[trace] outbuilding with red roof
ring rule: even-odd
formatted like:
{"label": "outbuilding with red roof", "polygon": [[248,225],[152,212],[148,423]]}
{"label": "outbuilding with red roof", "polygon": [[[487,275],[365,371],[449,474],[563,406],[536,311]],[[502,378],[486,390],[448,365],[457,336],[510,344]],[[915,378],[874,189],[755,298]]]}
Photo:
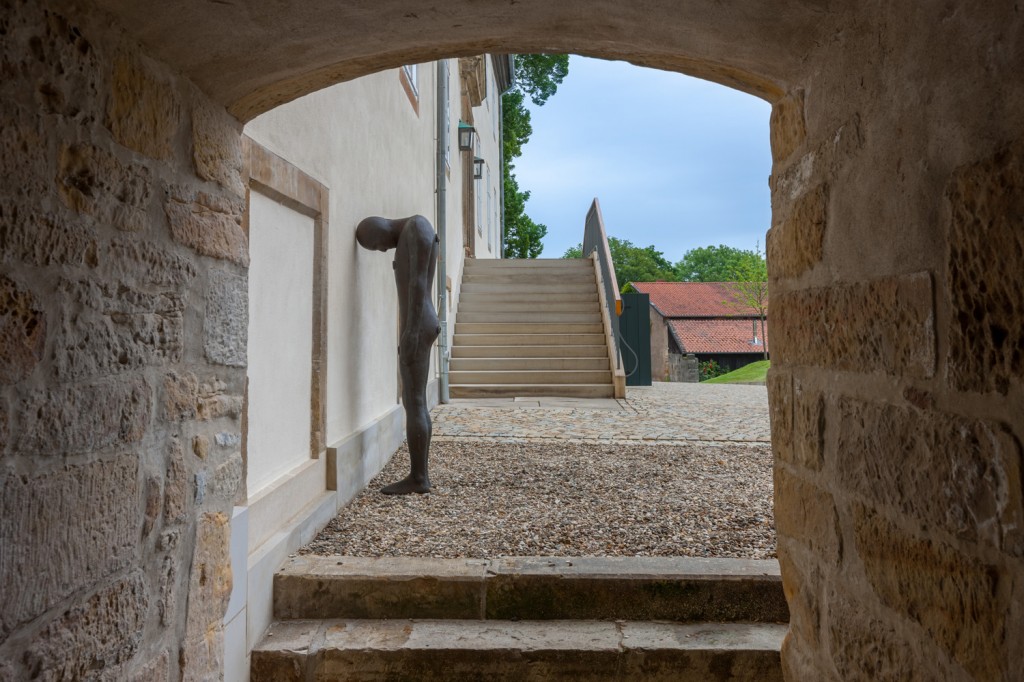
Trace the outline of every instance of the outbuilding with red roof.
{"label": "outbuilding with red roof", "polygon": [[651,310],[651,350],[652,378],[665,379],[669,376],[670,355],[694,355],[699,362],[713,360],[730,371],[762,359],[767,349],[767,320],[762,334],[759,314],[755,310],[741,301],[735,282],[630,282],[634,290],[649,295]]}

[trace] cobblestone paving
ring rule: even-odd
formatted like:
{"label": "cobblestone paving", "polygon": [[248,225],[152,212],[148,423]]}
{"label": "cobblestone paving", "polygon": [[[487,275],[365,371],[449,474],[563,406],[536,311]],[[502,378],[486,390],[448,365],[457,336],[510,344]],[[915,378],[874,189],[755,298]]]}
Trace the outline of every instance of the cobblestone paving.
{"label": "cobblestone paving", "polygon": [[627,400],[518,399],[496,400],[459,400],[434,408],[430,469],[434,487],[430,495],[388,496],[378,493],[380,487],[404,476],[409,466],[408,451],[402,446],[386,467],[302,552],[325,555],[470,557],[527,556],[691,556],[763,559],[775,557],[775,534],[772,501],[772,465],[765,386],[677,384],[660,383],[648,388],[630,388]]}
{"label": "cobblestone paving", "polygon": [[561,398],[474,399],[453,400],[450,404],[437,406],[432,413],[434,439],[442,441],[448,438],[478,438],[490,440],[507,440],[560,439],[585,442],[615,441],[673,443],[699,441],[765,443],[770,442],[767,394],[765,386],[674,383],[656,382],[652,387],[630,387],[624,400],[592,400]]}

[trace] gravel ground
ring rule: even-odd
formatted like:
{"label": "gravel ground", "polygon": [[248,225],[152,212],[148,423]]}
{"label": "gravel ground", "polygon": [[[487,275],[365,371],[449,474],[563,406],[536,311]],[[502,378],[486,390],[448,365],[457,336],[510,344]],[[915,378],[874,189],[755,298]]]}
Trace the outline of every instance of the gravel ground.
{"label": "gravel ground", "polygon": [[403,446],[379,476],[300,553],[325,555],[495,558],[501,556],[685,556],[765,559],[775,557],[775,534],[772,507],[772,457],[769,444],[725,443],[660,444],[571,442],[488,442],[469,440],[434,441],[431,450],[431,477],[434,489],[430,495],[383,496],[377,490],[407,474],[408,454]]}

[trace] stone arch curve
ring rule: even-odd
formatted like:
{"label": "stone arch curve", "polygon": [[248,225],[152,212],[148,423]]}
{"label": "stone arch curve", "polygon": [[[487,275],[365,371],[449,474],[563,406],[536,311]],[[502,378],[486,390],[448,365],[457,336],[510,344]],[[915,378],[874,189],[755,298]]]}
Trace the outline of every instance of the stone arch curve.
{"label": "stone arch curve", "polygon": [[387,2],[249,3],[216,3],[184,15],[174,3],[151,5],[123,0],[100,0],[99,4],[119,17],[153,54],[181,68],[189,78],[243,122],[282,103],[327,86],[387,68],[445,57],[507,52],[566,52],[597,57],[628,60],[640,65],[682,72],[728,85],[773,101],[796,82],[827,16],[821,3],[806,0],[724,3],[708,0],[682,4],[666,0],[633,3],[610,0],[551,2],[544,0],[448,2],[427,6],[393,0]]}

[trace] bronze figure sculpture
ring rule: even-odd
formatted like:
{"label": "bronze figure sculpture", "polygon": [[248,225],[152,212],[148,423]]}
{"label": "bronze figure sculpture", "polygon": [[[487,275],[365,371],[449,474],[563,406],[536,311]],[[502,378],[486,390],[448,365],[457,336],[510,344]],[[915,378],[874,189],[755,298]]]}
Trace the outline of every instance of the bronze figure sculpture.
{"label": "bronze figure sculpture", "polygon": [[407,477],[380,490],[385,494],[428,493],[431,488],[428,472],[428,454],[431,435],[431,422],[425,394],[432,345],[440,333],[438,317],[432,300],[431,289],[437,261],[439,240],[429,221],[422,216],[416,215],[408,218],[394,219],[371,217],[361,220],[356,231],[357,242],[364,248],[384,252],[395,248],[394,270],[399,302],[399,360],[403,405],[406,412],[406,431],[412,469]]}

